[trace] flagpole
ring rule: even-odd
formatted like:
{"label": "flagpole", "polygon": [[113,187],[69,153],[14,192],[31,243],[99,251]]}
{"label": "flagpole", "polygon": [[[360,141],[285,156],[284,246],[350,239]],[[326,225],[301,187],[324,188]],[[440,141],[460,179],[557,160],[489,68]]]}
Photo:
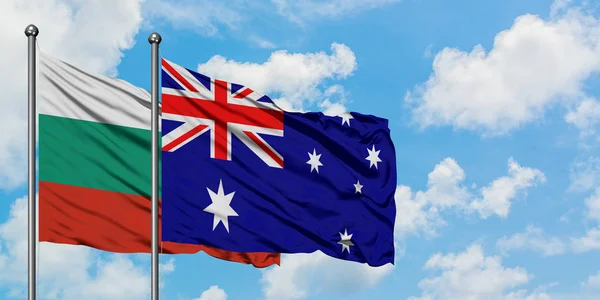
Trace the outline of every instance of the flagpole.
{"label": "flagpole", "polygon": [[36,210],[36,121],[36,38],[39,32],[38,28],[34,24],[26,26],[25,33],[28,39],[28,300],[36,300],[36,242],[37,233]]}
{"label": "flagpole", "polygon": [[157,32],[150,34],[148,40],[151,45],[151,92],[152,98],[151,115],[151,130],[152,134],[151,145],[152,150],[151,153],[152,159],[151,170],[152,189],[151,193],[152,213],[152,224],[151,261],[151,300],[159,300],[159,264],[158,247],[159,243],[158,212],[158,165],[159,161],[158,144],[159,124],[158,97],[159,45],[162,39]]}

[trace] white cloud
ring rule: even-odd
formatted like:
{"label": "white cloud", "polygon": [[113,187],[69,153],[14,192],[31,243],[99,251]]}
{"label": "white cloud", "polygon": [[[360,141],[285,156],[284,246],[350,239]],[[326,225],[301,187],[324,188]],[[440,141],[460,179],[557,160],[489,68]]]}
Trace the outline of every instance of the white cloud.
{"label": "white cloud", "polygon": [[210,288],[206,290],[201,294],[199,298],[195,298],[194,300],[227,300],[227,295],[225,291],[217,286],[211,286]]}
{"label": "white cloud", "polygon": [[430,236],[434,236],[438,228],[445,225],[445,221],[441,218],[440,213],[446,210],[454,210],[469,213],[478,213],[481,218],[486,218],[493,214],[505,218],[509,214],[511,205],[519,193],[526,195],[525,190],[537,184],[545,181],[544,174],[539,170],[521,166],[511,157],[508,161],[508,176],[500,177],[494,180],[487,186],[480,189],[477,193],[468,187],[464,182],[466,176],[464,171],[453,158],[444,158],[428,176],[427,190],[412,192],[409,186],[400,186],[396,192],[396,203],[398,210],[396,221],[396,235],[401,236],[422,232]]}
{"label": "white cloud", "polygon": [[526,284],[532,279],[532,275],[520,267],[511,268],[503,266],[501,258],[497,256],[485,256],[480,245],[472,244],[463,252],[457,254],[453,253],[445,254],[438,253],[431,256],[425,264],[424,269],[439,272],[437,276],[426,278],[419,282],[419,287],[423,292],[420,298],[409,298],[414,300],[437,299],[458,300],[469,299],[473,300],[482,299],[490,300],[503,299],[525,299],[529,300],[538,299],[551,299],[548,295],[542,292],[528,293],[524,290],[512,291],[518,287]]}
{"label": "white cloud", "polygon": [[317,104],[319,108],[325,115],[332,116],[337,116],[345,113],[346,109],[345,105],[347,102],[346,93],[342,85],[337,84],[331,86],[326,89],[323,95],[326,98],[321,102]]}
{"label": "white cloud", "polygon": [[251,35],[248,40],[260,48],[267,49],[271,49],[276,48],[276,45],[272,42],[270,41],[255,35]]}
{"label": "white cloud", "polygon": [[525,249],[541,253],[544,256],[551,256],[565,253],[566,247],[564,243],[559,239],[555,237],[551,237],[544,234],[543,230],[534,226],[528,226],[524,233],[517,233],[509,237],[504,236],[497,241],[496,246],[503,252],[507,252],[513,250]]}
{"label": "white cloud", "polygon": [[345,292],[350,295],[375,286],[383,278],[394,270],[394,266],[390,264],[379,267],[371,267],[365,264],[360,264],[332,258],[320,252],[309,254],[282,255],[281,265],[262,271],[261,283],[263,287],[263,292],[267,300],[290,300],[307,298],[311,293],[324,292],[334,292],[343,296]]}
{"label": "white cloud", "polygon": [[[135,264],[131,255],[114,254],[102,257],[99,252],[88,247],[45,243],[39,243],[38,286],[40,298],[51,298],[67,300],[72,299],[117,299],[121,300],[148,299],[150,290],[149,272],[147,267],[141,267]],[[13,295],[24,295],[27,283],[27,198],[19,198],[11,205],[9,219],[0,226],[0,287],[7,287]],[[172,259],[161,265],[161,280],[174,270],[174,263]]]}
{"label": "white cloud", "polygon": [[259,48],[266,49],[273,49],[277,46],[271,41],[260,36],[252,31],[252,26],[247,26],[257,20],[256,16],[260,15],[261,21],[271,16],[273,9],[272,5],[256,1],[236,0],[221,1],[207,0],[144,0],[143,14],[146,19],[144,25],[146,29],[157,27],[160,23],[165,22],[177,29],[185,29],[205,37],[226,38],[232,37],[244,40]]}
{"label": "white cloud", "polygon": [[459,184],[465,179],[465,172],[453,158],[445,158],[443,161],[436,165],[433,171],[428,174],[428,182],[427,184],[428,190],[423,194],[433,206],[438,208],[443,209],[455,206],[460,206],[464,205],[470,196],[468,190]]}
{"label": "white cloud", "polygon": [[509,158],[508,165],[508,170],[509,176],[500,177],[493,181],[489,186],[485,187],[481,190],[482,197],[470,203],[469,208],[471,210],[477,211],[482,218],[486,218],[493,214],[506,218],[510,210],[511,200],[514,199],[517,193],[522,192],[526,194],[525,190],[540,183],[545,183],[545,176],[540,170],[520,166],[513,158]]}
{"label": "white cloud", "polygon": [[[96,262],[97,273],[93,275],[89,274],[82,279],[72,282],[70,286],[56,281],[52,288],[62,287],[62,291],[58,290],[58,295],[62,292],[62,299],[123,299],[127,298],[136,299],[143,299],[149,296],[148,274],[141,268],[137,266],[129,259],[123,256],[114,255],[108,262],[98,258]],[[55,278],[57,278],[66,271],[54,273]],[[88,268],[95,264],[91,260]],[[44,268],[43,262],[39,268]],[[45,252],[44,255],[49,255]],[[80,272],[86,270],[79,270]]]}
{"label": "white cloud", "polygon": [[367,1],[361,0],[305,0],[301,1],[289,0],[271,0],[276,6],[280,14],[290,19],[290,21],[303,25],[305,21],[314,20],[320,18],[338,18],[345,15],[352,14],[356,12],[377,8],[401,1],[399,0],[371,0]]}
{"label": "white cloud", "polygon": [[[502,298],[500,299],[505,300],[559,300],[554,297],[554,296],[547,293],[543,291],[537,292],[539,291],[535,291],[531,293],[529,293],[525,290],[520,290],[518,291],[509,293]],[[585,300],[583,299],[578,299],[581,300]],[[486,299],[488,298],[483,298]],[[573,298],[568,298],[571,299]]]}
{"label": "white cloud", "polygon": [[122,51],[132,47],[141,22],[141,0],[127,1],[114,0],[100,1],[36,0],[27,1],[13,0],[4,0],[0,12],[1,27],[0,32],[0,39],[4,45],[12,45],[3,49],[0,58],[0,69],[9,70],[0,79],[0,89],[4,92],[0,102],[5,117],[0,119],[0,126],[3,130],[3,137],[0,143],[0,188],[12,188],[25,182],[27,120],[27,100],[26,87],[27,83],[26,38],[23,31],[30,22],[36,24],[40,30],[38,38],[41,50],[90,71],[113,75],[122,56]]}
{"label": "white cloud", "polygon": [[[399,2],[401,0],[372,0],[368,1],[358,0],[307,0],[301,1],[273,0],[268,3],[263,3],[258,1],[236,0],[222,1],[200,0],[146,0],[143,6],[144,16],[154,22],[166,21],[174,27],[193,31],[203,36],[218,36],[224,28],[244,33],[242,35],[249,41],[263,48],[275,48],[273,43],[247,32],[250,30],[247,25],[251,22],[261,21],[272,17],[274,11],[290,21],[303,26],[306,21],[327,18],[336,18],[370,9],[378,8],[391,3]],[[146,26],[153,26],[150,22],[146,22]]]}
{"label": "white cloud", "polygon": [[[395,225],[395,234],[400,237],[404,237],[410,234],[415,234],[419,232],[423,232],[428,236],[436,236],[438,228],[443,226],[446,224],[439,215],[439,211],[437,208],[430,205],[425,197],[414,197],[411,191],[411,188],[407,186],[399,186],[396,191],[395,198],[398,212]],[[420,191],[416,193],[424,193]]]}
{"label": "white cloud", "polygon": [[432,52],[433,44],[429,44],[424,51],[423,56],[423,57],[428,58],[432,56],[433,54]]}
{"label": "white cloud", "polygon": [[165,262],[160,264],[159,267],[159,274],[166,273],[171,273],[175,271],[175,259],[171,257],[170,259]]}
{"label": "white cloud", "polygon": [[471,195],[466,187],[462,185],[465,175],[464,171],[453,158],[446,158],[439,163],[435,167],[428,175],[427,190],[412,192],[410,187],[406,186],[399,186],[396,192],[396,198],[397,212],[395,230],[395,234],[401,238],[407,235],[422,232],[429,236],[435,236],[437,228],[446,225],[439,215],[442,210],[452,208],[464,207]]}
{"label": "white cloud", "polygon": [[595,192],[592,195],[585,199],[585,205],[587,209],[587,216],[591,219],[597,221],[600,225],[600,188],[596,188]]}
{"label": "white cloud", "polygon": [[188,29],[205,36],[213,36],[219,34],[219,26],[223,25],[231,29],[237,29],[246,19],[245,14],[240,13],[245,7],[243,2],[231,0],[226,2],[203,0],[177,0],[173,1],[157,0],[146,0],[143,7],[145,16],[154,21],[159,22],[164,20],[170,23],[174,28],[181,29]]}
{"label": "white cloud", "polygon": [[[574,252],[579,253],[600,250],[600,188],[596,187],[593,193],[584,200],[585,210],[585,216],[596,224],[597,227],[593,227],[587,230],[586,234],[584,236],[571,238],[571,246]],[[574,179],[571,186],[572,189],[584,190],[588,190],[597,185],[599,172],[600,161],[597,159],[590,159],[588,163],[581,166],[576,176],[572,176]]]}
{"label": "white cloud", "polygon": [[574,252],[579,253],[597,250],[600,250],[600,228],[593,228],[588,230],[585,236],[575,238],[571,238],[571,245]]}
{"label": "white cloud", "polygon": [[346,108],[343,103],[337,102],[333,102],[333,103],[328,99],[326,99],[318,105],[324,115],[331,116],[338,116],[343,114],[346,112]]}
{"label": "white cloud", "polygon": [[283,110],[289,112],[306,112],[306,110],[302,108],[297,107],[292,101],[284,97],[280,97],[282,98],[273,99],[273,100],[278,107]]}
{"label": "white cloud", "polygon": [[[578,253],[591,251],[600,250],[600,227],[592,228],[587,231],[585,236],[571,238],[571,245],[574,252]],[[600,188],[596,188],[595,192],[587,198],[584,201],[586,209],[586,216],[590,219],[596,222],[596,224],[600,225]]]}
{"label": "white cloud", "polygon": [[[553,14],[547,21],[537,16],[528,14],[517,17],[512,27],[497,34],[494,40],[493,48],[487,53],[481,45],[476,45],[470,53],[454,48],[445,48],[436,55],[433,64],[433,71],[428,80],[407,94],[405,100],[412,106],[414,121],[423,128],[430,126],[451,125],[455,128],[479,131],[486,135],[494,135],[505,134],[520,126],[542,118],[545,111],[556,103],[573,103],[584,98],[583,83],[594,73],[600,71],[600,22],[594,17],[584,14],[581,9],[568,8],[558,2],[553,9]],[[571,116],[573,122],[580,117]]]}
{"label": "white cloud", "polygon": [[567,113],[565,117],[565,121],[574,125],[580,130],[583,136],[589,136],[595,133],[595,128],[598,123],[600,123],[600,102],[595,99],[591,98],[587,98],[579,103],[575,109]]}
{"label": "white cloud", "polygon": [[571,167],[570,172],[570,177],[571,183],[568,189],[570,191],[587,191],[592,189],[599,185],[600,185],[600,158],[596,157],[589,157],[588,160],[575,162]]}
{"label": "white cloud", "polygon": [[[502,251],[507,251],[521,249],[526,249],[538,252],[545,256],[549,256],[562,254],[569,250],[575,253],[579,253],[600,250],[600,227],[593,227],[587,230],[584,236],[576,237],[571,237],[569,243],[564,242],[557,238],[546,235],[541,229],[533,226],[528,226],[526,232],[514,234],[510,237],[505,236],[498,240],[497,247]],[[585,206],[585,216],[600,226],[600,188],[596,188],[593,194],[592,194],[584,200]]]}
{"label": "white cloud", "polygon": [[[600,227],[588,229],[585,235],[581,237],[575,237],[571,238],[571,246],[574,252],[579,253],[600,250]],[[586,217],[596,222],[597,225],[600,225],[600,188],[596,188],[594,193],[584,200],[585,205],[586,209]]]}
{"label": "white cloud", "polygon": [[275,100],[275,95],[279,95],[283,100],[282,106],[286,105],[298,110],[302,110],[305,104],[312,105],[318,100],[332,96],[334,92],[330,94],[321,91],[323,81],[327,79],[339,80],[350,76],[357,69],[356,57],[350,48],[343,44],[333,43],[331,47],[331,55],[322,52],[312,53],[290,53],[283,50],[273,52],[266,62],[261,64],[257,63],[242,63],[227,59],[219,55],[214,56],[206,62],[198,66],[198,71],[213,77],[245,85],[262,94],[267,95]]}
{"label": "white cloud", "polygon": [[565,11],[566,10],[568,10],[572,2],[572,0],[555,0],[552,4],[550,8],[550,14],[551,16],[555,16]]}
{"label": "white cloud", "polygon": [[590,275],[586,281],[582,283],[582,286],[587,289],[591,289],[600,291],[600,271],[594,275]]}

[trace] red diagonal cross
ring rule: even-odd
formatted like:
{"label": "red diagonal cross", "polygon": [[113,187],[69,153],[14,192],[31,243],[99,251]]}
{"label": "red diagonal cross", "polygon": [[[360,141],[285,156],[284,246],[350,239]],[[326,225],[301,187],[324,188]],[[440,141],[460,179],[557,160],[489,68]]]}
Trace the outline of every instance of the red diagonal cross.
{"label": "red diagonal cross", "polygon": [[[203,99],[164,94],[163,93],[162,112],[168,114],[173,114],[193,117],[214,120],[214,147],[215,158],[220,159],[227,160],[228,128],[228,123],[247,125],[279,130],[283,130],[283,111],[279,110],[267,109],[236,104],[228,103],[228,86],[227,82],[219,80],[214,80],[214,101]],[[247,94],[243,91],[240,95]]]}

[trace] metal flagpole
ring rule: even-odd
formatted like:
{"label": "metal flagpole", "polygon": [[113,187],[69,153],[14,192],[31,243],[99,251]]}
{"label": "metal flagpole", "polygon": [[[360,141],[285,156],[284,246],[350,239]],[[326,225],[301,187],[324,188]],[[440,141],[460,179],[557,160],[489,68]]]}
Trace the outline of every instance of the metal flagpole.
{"label": "metal flagpole", "polygon": [[28,300],[36,300],[36,262],[37,227],[36,216],[36,38],[39,32],[38,28],[32,24],[25,28],[25,34],[28,39]]}
{"label": "metal flagpole", "polygon": [[162,39],[158,33],[151,33],[148,40],[151,45],[151,93],[152,97],[151,110],[151,130],[152,134],[151,143],[152,169],[151,173],[152,187],[151,196],[152,210],[152,218],[151,267],[151,300],[159,300],[159,267],[158,244],[159,246],[158,223],[158,160],[159,156],[158,149],[159,120],[158,99],[159,45]]}

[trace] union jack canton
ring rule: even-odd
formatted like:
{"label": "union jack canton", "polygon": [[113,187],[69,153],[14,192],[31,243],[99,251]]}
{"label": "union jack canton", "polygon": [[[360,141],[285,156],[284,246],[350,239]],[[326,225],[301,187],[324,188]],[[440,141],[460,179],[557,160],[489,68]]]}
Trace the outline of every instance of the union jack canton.
{"label": "union jack canton", "polygon": [[258,134],[283,137],[283,111],[276,106],[269,97],[261,95],[249,88],[241,85],[220,80],[214,80],[206,76],[186,69],[162,58],[163,83],[162,94],[162,119],[182,122],[180,126],[166,134],[162,138],[162,150],[168,152],[176,151],[198,137],[210,131],[210,158],[230,161],[232,157],[232,135],[234,135],[270,167],[283,168],[283,157]]}

